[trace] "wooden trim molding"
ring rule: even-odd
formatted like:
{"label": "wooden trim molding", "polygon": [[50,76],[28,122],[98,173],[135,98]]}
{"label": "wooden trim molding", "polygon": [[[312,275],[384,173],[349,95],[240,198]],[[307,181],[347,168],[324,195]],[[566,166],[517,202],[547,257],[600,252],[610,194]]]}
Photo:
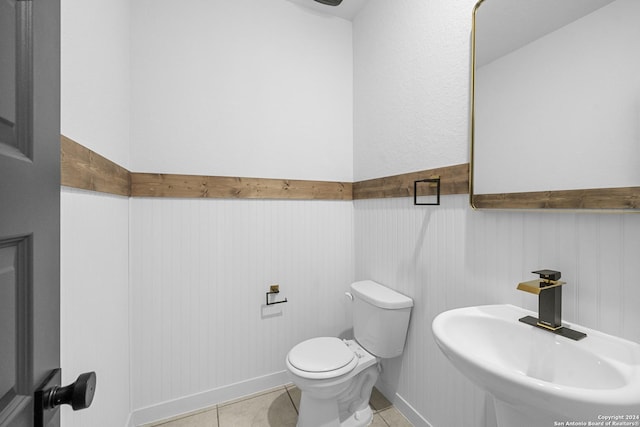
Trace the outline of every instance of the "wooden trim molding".
{"label": "wooden trim molding", "polygon": [[118,165],[67,137],[61,135],[61,185],[76,188],[119,195],[130,196],[130,172]]}
{"label": "wooden trim molding", "polygon": [[[65,136],[61,136],[61,185],[70,187],[125,196],[139,197],[262,199],[327,200],[355,200],[377,198],[412,197],[414,181],[440,176],[441,181],[441,195],[469,193],[469,167],[468,163],[350,183],[342,182],[207,176],[141,173],[133,173]],[[482,209],[640,209],[640,187],[612,188],[473,195],[472,207]]]}
{"label": "wooden trim molding", "polygon": [[322,200],[352,200],[352,183],[316,181],[273,179],[234,177],[201,176],[166,174],[131,173],[131,196],[136,197],[165,197],[188,198],[269,199]]}
{"label": "wooden trim molding", "polygon": [[346,200],[395,197],[413,197],[413,181],[439,176],[441,180],[441,195],[454,194],[468,194],[469,186],[469,164],[463,164],[351,183],[343,182],[253,178],[143,173],[131,172],[65,136],[61,136],[61,185],[69,187],[133,197],[210,198],[245,199],[339,200]]}
{"label": "wooden trim molding", "polygon": [[480,209],[597,209],[640,209],[640,187],[625,187],[621,188],[586,189],[574,190],[551,191],[493,194],[473,194],[473,207]]}
{"label": "wooden trim molding", "polygon": [[353,199],[360,199],[382,198],[405,197],[413,197],[414,187],[414,181],[436,177],[440,177],[441,181],[441,195],[462,194],[469,194],[469,163],[456,165],[380,178],[356,182],[353,185]]}

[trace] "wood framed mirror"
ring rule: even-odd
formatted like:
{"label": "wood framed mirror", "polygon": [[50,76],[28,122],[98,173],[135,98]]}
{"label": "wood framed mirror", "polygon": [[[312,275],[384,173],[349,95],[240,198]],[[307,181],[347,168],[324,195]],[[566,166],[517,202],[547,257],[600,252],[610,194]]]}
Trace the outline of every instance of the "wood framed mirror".
{"label": "wood framed mirror", "polygon": [[640,3],[636,0],[480,0],[474,8],[472,38],[471,131],[470,201],[473,208],[518,209],[602,209],[620,211],[640,211],[640,54]]}

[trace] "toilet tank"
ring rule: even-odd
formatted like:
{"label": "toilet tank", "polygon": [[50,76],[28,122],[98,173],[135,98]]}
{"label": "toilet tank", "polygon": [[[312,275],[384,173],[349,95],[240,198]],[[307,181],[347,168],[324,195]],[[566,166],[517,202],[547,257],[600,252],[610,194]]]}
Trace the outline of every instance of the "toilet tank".
{"label": "toilet tank", "polygon": [[351,286],[351,292],[353,296],[353,327],[355,340],[369,352],[381,358],[391,358],[401,355],[404,348],[413,300],[406,296],[371,280],[354,282]]}

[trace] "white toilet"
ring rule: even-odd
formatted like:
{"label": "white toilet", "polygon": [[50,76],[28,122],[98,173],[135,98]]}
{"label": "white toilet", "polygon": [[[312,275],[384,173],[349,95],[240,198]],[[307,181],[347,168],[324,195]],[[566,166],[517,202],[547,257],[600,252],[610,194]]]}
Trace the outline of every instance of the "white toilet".
{"label": "white toilet", "polygon": [[343,340],[333,337],[312,338],[294,346],[286,356],[286,364],[291,381],[302,391],[297,427],[350,427],[367,426],[372,422],[373,414],[368,402],[379,372],[378,363],[380,358],[392,358],[403,354],[413,300],[408,297],[375,282],[367,280],[351,284],[351,294],[353,301],[353,329],[355,340]]}

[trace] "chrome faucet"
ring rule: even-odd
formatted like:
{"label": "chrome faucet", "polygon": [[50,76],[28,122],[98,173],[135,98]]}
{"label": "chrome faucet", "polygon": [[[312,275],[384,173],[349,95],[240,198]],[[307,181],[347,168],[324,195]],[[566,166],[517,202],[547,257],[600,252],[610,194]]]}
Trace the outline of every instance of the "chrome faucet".
{"label": "chrome faucet", "polygon": [[539,299],[538,308],[538,319],[531,316],[526,316],[520,319],[521,322],[544,329],[571,339],[579,340],[587,336],[585,334],[563,326],[561,317],[562,305],[562,287],[566,282],[560,281],[561,272],[547,269],[531,272],[539,275],[539,279],[523,282],[518,284],[517,289],[538,295]]}

